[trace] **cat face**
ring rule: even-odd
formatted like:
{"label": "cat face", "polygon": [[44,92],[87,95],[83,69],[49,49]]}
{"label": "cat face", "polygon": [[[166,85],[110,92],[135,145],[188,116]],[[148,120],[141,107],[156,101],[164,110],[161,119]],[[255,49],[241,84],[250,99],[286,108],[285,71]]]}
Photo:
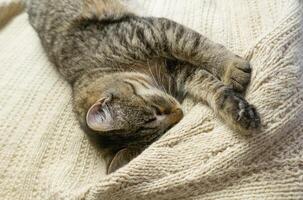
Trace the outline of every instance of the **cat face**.
{"label": "cat face", "polygon": [[130,76],[132,77],[127,77],[122,80],[116,80],[114,84],[109,89],[102,93],[101,98],[92,105],[87,112],[86,119],[86,123],[91,130],[107,135],[119,136],[125,138],[129,137],[133,140],[140,139],[147,137],[153,137],[163,133],[175,124],[180,121],[183,115],[180,105],[175,98],[160,90],[147,78],[143,76]]}

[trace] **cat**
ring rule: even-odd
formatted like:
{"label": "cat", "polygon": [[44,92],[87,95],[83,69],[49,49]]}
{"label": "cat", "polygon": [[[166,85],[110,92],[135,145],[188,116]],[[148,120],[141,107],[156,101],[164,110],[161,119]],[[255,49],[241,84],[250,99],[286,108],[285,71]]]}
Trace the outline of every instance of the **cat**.
{"label": "cat", "polygon": [[221,45],[213,42],[199,33],[185,26],[166,18],[144,17],[136,15],[118,0],[32,0],[27,2],[27,10],[30,22],[38,34],[46,53],[63,77],[71,84],[73,91],[73,107],[81,126],[88,135],[100,141],[102,146],[110,152],[111,157],[108,163],[108,173],[113,172],[124,165],[181,120],[184,114],[180,105],[185,96],[192,98],[196,101],[208,104],[219,118],[234,130],[244,134],[250,134],[258,130],[260,126],[260,118],[254,106],[249,104],[242,95],[250,81],[251,69],[249,62],[233,53]]}

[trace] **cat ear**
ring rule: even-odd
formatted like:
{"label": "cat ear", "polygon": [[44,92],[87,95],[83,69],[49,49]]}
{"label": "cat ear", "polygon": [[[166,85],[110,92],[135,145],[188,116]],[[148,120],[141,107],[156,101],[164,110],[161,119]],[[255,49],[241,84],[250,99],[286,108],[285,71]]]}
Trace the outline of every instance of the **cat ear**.
{"label": "cat ear", "polygon": [[107,168],[107,174],[109,174],[113,172],[122,167],[128,163],[140,153],[140,150],[138,149],[129,148],[125,148],[120,150],[114,155],[114,157],[113,158],[109,164]]}
{"label": "cat ear", "polygon": [[113,130],[113,118],[108,106],[107,103],[108,102],[111,100],[111,96],[107,96],[99,100],[93,105],[90,108],[87,113],[86,118],[86,122],[89,128],[95,131],[99,131],[104,132],[108,131]]}

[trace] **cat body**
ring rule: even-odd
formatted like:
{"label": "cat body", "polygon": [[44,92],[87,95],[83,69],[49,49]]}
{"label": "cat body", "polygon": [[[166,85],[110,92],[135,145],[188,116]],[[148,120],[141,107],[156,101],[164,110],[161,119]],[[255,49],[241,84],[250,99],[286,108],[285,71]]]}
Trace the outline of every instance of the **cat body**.
{"label": "cat body", "polygon": [[194,100],[207,103],[214,111],[220,117],[232,128],[242,133],[251,133],[259,128],[260,120],[254,107],[247,102],[238,92],[243,92],[250,80],[251,70],[249,63],[240,57],[235,55],[220,44],[216,44],[200,34],[180,24],[165,18],[143,17],[138,16],[131,12],[119,0],[32,0],[27,5],[30,21],[40,37],[43,46],[51,60],[65,79],[72,85],[74,110],[83,129],[90,135],[97,136],[104,146],[111,150],[115,156],[109,166],[109,173],[127,163],[122,159],[128,157],[127,161],[181,120],[183,114],[180,104],[185,96],[191,96]]}

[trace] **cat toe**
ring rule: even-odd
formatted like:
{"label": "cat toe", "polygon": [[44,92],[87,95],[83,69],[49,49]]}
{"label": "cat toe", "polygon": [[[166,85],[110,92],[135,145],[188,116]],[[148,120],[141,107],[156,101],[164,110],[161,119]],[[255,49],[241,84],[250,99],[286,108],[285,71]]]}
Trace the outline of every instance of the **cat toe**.
{"label": "cat toe", "polygon": [[239,126],[240,131],[246,133],[248,131],[250,131],[258,129],[260,125],[260,119],[258,114],[254,106],[250,105],[246,102],[245,104],[241,101],[238,106],[239,111],[238,109],[237,119],[235,125],[238,126]]}
{"label": "cat toe", "polygon": [[245,60],[241,58],[239,58],[239,60],[234,63],[235,67],[240,70],[246,73],[251,73],[251,67],[248,61]]}
{"label": "cat toe", "polygon": [[246,89],[250,81],[251,75],[251,68],[249,62],[241,58],[235,57],[237,58],[233,59],[232,60],[228,65],[227,70],[226,68],[223,80],[224,84],[229,86],[233,88],[235,91],[240,92],[244,92]]}
{"label": "cat toe", "polygon": [[249,135],[253,132],[257,131],[260,127],[260,118],[254,106],[249,104],[241,95],[231,90],[226,90],[225,94],[222,97],[219,108],[220,108],[219,113],[223,119],[232,129],[245,135]]}

